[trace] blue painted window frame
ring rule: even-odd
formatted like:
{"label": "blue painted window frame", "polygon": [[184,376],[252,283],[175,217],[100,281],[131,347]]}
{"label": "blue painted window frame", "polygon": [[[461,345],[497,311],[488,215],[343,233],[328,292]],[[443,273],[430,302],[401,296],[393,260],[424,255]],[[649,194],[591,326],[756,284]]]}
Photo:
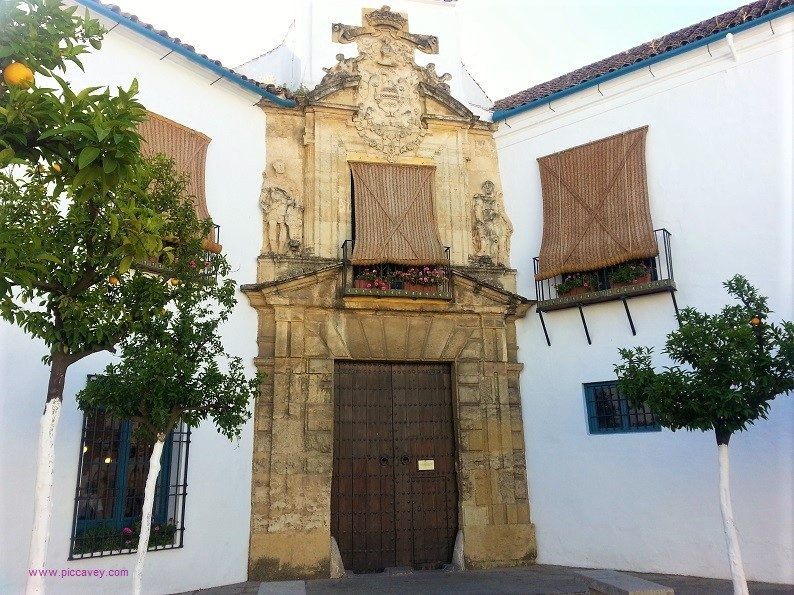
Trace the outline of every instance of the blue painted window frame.
{"label": "blue painted window frame", "polygon": [[639,410],[632,407],[628,400],[618,392],[617,380],[583,383],[583,389],[586,408],[589,433],[595,435],[646,432],[656,432],[661,431],[661,427],[647,406]]}
{"label": "blue painted window frame", "polygon": [[[125,527],[129,527],[133,524],[140,521],[140,514],[129,516],[125,514],[125,498],[128,491],[129,474],[128,465],[132,440],[132,421],[124,420],[120,422],[119,435],[119,444],[116,453],[117,468],[115,474],[113,512],[111,517],[94,519],[75,519],[77,535],[89,528],[100,525],[112,525],[120,531]],[[153,509],[152,524],[158,524],[166,522],[168,495],[167,487],[170,482],[173,444],[173,434],[169,434],[165,442],[161,459],[161,471],[157,478],[156,497]],[[81,447],[87,446],[83,441]],[[161,488],[166,485],[166,489]]]}

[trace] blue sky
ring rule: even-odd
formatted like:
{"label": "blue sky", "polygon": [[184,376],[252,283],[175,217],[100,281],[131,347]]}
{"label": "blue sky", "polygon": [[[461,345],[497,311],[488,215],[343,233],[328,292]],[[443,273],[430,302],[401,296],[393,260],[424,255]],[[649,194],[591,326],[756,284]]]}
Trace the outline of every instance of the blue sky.
{"label": "blue sky", "polygon": [[[740,0],[459,0],[456,8],[461,22],[462,48],[467,67],[494,100],[634,46],[740,6]],[[232,67],[276,45],[282,39],[291,20],[290,3],[279,0],[233,0],[222,3],[199,0],[114,0],[124,9],[196,46],[198,50]],[[346,0],[322,0],[328,2],[342,2]],[[384,2],[373,1],[373,6]]]}

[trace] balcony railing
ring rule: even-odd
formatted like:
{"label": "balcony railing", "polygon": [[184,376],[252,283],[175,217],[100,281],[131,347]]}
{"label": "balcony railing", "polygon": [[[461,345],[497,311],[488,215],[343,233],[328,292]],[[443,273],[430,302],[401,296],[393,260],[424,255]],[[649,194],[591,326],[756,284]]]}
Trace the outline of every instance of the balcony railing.
{"label": "balcony railing", "polygon": [[[622,300],[629,297],[654,293],[675,291],[675,287],[671,249],[671,234],[665,229],[656,229],[654,233],[659,255],[650,258],[591,271],[584,271],[572,276],[585,279],[586,285],[571,288],[571,273],[535,282],[537,310],[541,312],[581,306],[581,305],[615,300]],[[620,283],[610,280],[618,269],[634,263],[637,271],[645,270],[646,274],[641,275],[633,280]],[[536,256],[533,260],[535,275],[539,269],[539,260]],[[566,293],[560,290],[567,287]]]}
{"label": "balcony railing", "polygon": [[344,295],[353,295],[383,297],[402,297],[452,300],[452,292],[450,256],[449,246],[445,248],[445,260],[443,264],[414,265],[400,265],[387,263],[371,265],[355,265],[351,262],[354,244],[354,240],[346,240],[342,246],[343,270],[343,282],[342,289]]}
{"label": "balcony railing", "polygon": [[[204,263],[199,263],[207,272],[207,277],[215,276],[217,278],[216,268],[213,264],[213,260],[218,256],[218,252],[221,248],[220,241],[220,225],[213,225],[213,228],[208,238],[205,239],[202,247],[205,248],[203,255]],[[168,277],[172,274],[167,257],[163,255],[141,262],[135,264],[135,268],[146,273]],[[170,245],[166,240],[165,246]]]}

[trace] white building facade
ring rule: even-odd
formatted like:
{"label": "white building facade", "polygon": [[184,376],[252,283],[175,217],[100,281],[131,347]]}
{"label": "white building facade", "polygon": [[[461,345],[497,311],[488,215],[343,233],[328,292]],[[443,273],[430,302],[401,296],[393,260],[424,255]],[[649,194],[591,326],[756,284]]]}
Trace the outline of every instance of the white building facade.
{"label": "white building facade", "polygon": [[[792,248],[792,30],[794,19],[790,11],[770,15],[726,39],[724,32],[710,42],[626,73],[552,97],[540,97],[528,109],[497,112],[494,120],[501,120],[497,140],[507,209],[515,228],[512,261],[518,271],[518,294],[535,298],[532,261],[539,254],[544,226],[538,158],[647,125],[646,156],[648,191],[653,227],[669,230],[677,304],[715,313],[729,300],[721,282],[742,273],[768,297],[776,319],[791,320],[794,314]],[[583,306],[590,344],[577,307],[543,313],[550,343],[549,347],[538,314],[519,322],[519,360],[524,363],[521,385],[532,518],[537,527],[538,562],[542,563],[730,578],[718,502],[717,451],[713,432],[651,432],[590,434],[585,396],[586,384],[614,380],[619,347],[654,346],[658,365],[666,364],[661,353],[667,333],[678,326],[669,292],[627,299],[636,337],[620,300]],[[785,395],[773,402],[769,417],[731,440],[734,511],[749,580],[794,583],[792,548],[794,401]]]}
{"label": "white building facade", "polygon": [[[789,6],[761,19],[732,36],[658,59],[647,68],[617,74],[600,84],[583,85],[559,98],[544,97],[496,112],[498,155],[506,210],[514,228],[511,259],[520,296],[536,299],[533,262],[541,248],[543,220],[539,158],[647,125],[645,160],[652,227],[669,230],[677,305],[715,311],[727,302],[722,282],[740,272],[769,296],[777,319],[794,319],[794,208],[792,204],[792,49],[794,18]],[[650,345],[660,351],[667,333],[677,325],[670,291],[628,299],[631,324],[621,301],[593,304],[578,308],[544,312],[545,330],[534,310],[517,322],[523,418],[531,520],[537,530],[538,563],[729,578],[717,495],[717,456],[713,434],[660,431],[597,434],[589,432],[585,385],[613,380],[618,346]],[[239,285],[255,281],[262,246],[261,185],[267,162],[266,116],[257,104],[263,100],[289,108],[290,100],[212,64],[159,34],[146,34],[131,21],[90,0],[80,0],[109,28],[101,50],[85,58],[85,72],[70,70],[68,78],[78,89],[94,84],[128,86],[133,76],[139,80],[141,102],[151,111],[209,137],[205,174],[207,206]],[[252,420],[232,444],[207,424],[191,430],[183,547],[151,552],[144,571],[145,592],[171,593],[245,581],[248,575],[254,437]],[[773,403],[769,417],[731,441],[733,501],[749,580],[794,583],[794,470],[794,400],[783,397]],[[32,523],[36,433],[47,382],[47,368],[40,361],[47,349],[4,321],[0,325],[0,437],[0,552],[0,593],[22,592],[27,575],[27,545]],[[73,365],[68,372],[58,436],[54,504],[47,567],[55,570],[131,569],[131,555],[70,559],[83,420],[74,398],[90,374],[99,373],[112,358],[98,353]],[[367,1],[319,2],[296,2],[296,23],[282,45],[238,69],[257,80],[313,87],[339,52],[352,57],[354,48],[331,43],[331,23],[358,23]],[[393,0],[392,9],[410,14],[412,31],[436,35],[441,40],[438,56],[417,55],[417,63],[435,62],[437,73],[451,73],[451,93],[478,115],[489,101],[466,71],[460,56],[454,0]],[[257,314],[240,292],[236,310],[222,332],[229,352],[242,357],[253,375],[257,346]],[[88,588],[79,578],[47,578],[50,592],[81,593]],[[104,593],[129,592],[129,578],[108,576],[89,585]]]}
{"label": "white building facade", "polygon": [[[101,50],[84,57],[85,72],[70,67],[67,78],[77,90],[94,84],[127,87],[136,77],[140,86],[139,100],[149,110],[208,137],[205,176],[207,208],[214,222],[220,226],[220,240],[238,285],[254,278],[262,228],[258,202],[265,159],[265,117],[257,102],[281,99],[221,68],[214,69],[195,52],[170,46],[167,40],[154,33],[151,38],[132,27],[135,23],[122,15],[90,6],[107,30]],[[144,580],[145,592],[171,593],[246,580],[250,512],[252,431],[250,421],[242,430],[240,441],[229,442],[208,423],[192,430],[188,456],[187,492],[183,520],[185,529],[183,547],[153,552],[147,558]],[[27,574],[28,539],[32,523],[37,428],[46,392],[48,369],[40,360],[48,352],[42,343],[30,340],[19,328],[0,322],[0,381],[2,385],[0,469],[4,478],[0,485],[0,593],[23,593]],[[69,560],[75,508],[75,489],[79,474],[83,413],[76,407],[75,394],[86,385],[87,375],[100,373],[111,360],[109,353],[97,353],[71,366],[67,374],[63,407],[57,437],[53,512],[46,568],[58,570],[58,577],[46,579],[46,588],[54,593],[129,592],[134,555],[116,555]],[[241,356],[250,375],[254,375],[253,358],[256,351],[256,315],[239,293],[238,305],[221,332],[229,353]],[[100,580],[59,576],[64,570],[129,570],[129,578],[106,576]]]}

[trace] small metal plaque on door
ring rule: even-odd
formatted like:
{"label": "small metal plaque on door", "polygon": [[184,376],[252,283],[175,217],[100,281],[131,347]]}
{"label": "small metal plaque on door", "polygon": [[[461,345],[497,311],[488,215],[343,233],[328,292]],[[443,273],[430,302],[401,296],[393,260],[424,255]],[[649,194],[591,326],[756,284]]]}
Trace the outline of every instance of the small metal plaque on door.
{"label": "small metal plaque on door", "polygon": [[418,470],[423,471],[434,470],[434,459],[429,459],[423,460],[419,459],[418,462]]}

